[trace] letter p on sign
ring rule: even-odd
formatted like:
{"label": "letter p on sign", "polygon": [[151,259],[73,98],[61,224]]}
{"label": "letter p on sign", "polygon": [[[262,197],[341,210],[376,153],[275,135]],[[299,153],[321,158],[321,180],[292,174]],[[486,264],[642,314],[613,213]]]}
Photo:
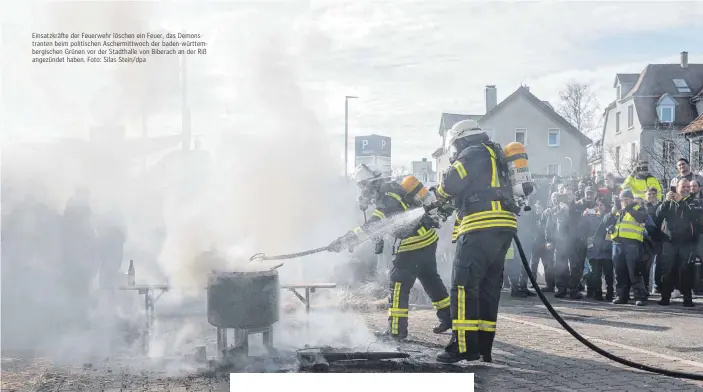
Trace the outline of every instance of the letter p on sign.
{"label": "letter p on sign", "polygon": [[365,150],[367,145],[368,145],[368,141],[367,139],[363,139],[362,142],[362,150]]}

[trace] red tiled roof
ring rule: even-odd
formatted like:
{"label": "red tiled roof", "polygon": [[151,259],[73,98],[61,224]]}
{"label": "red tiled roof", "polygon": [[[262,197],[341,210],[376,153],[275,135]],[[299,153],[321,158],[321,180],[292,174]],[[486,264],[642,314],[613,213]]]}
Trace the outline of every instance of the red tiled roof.
{"label": "red tiled roof", "polygon": [[702,114],[698,116],[698,117],[682,130],[682,133],[687,133],[702,132],[703,130],[703,114]]}

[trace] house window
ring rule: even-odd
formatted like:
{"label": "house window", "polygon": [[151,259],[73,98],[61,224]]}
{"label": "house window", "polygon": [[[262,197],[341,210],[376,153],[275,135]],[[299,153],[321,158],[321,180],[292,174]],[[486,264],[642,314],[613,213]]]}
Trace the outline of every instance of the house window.
{"label": "house window", "polygon": [[635,127],[634,126],[634,105],[630,105],[628,108],[628,119],[627,117],[628,129]]}
{"label": "house window", "polygon": [[515,131],[515,141],[524,145],[526,145],[526,129],[524,128],[516,128]]}
{"label": "house window", "polygon": [[560,175],[560,165],[558,164],[548,164],[547,167],[547,174],[550,176]]}
{"label": "house window", "polygon": [[622,113],[618,112],[616,114],[616,126],[615,124],[616,129],[616,133],[620,133],[621,129],[620,128],[620,122],[621,114]]}
{"label": "house window", "polygon": [[548,132],[548,146],[553,147],[558,147],[560,142],[560,130],[558,129],[549,129]]}
{"label": "house window", "polygon": [[630,154],[630,158],[633,163],[638,161],[638,154],[637,143],[631,143],[630,148],[631,149]]}
{"label": "house window", "polygon": [[691,93],[692,91],[684,79],[673,79],[673,83],[674,83],[679,93]]}
{"label": "house window", "polygon": [[620,164],[620,146],[617,146],[616,148],[615,146],[614,161],[616,171],[619,170]]}
{"label": "house window", "polygon": [[672,106],[660,106],[659,109],[659,117],[661,122],[666,123],[673,123],[674,121],[674,107]]}
{"label": "house window", "polygon": [[675,150],[675,146],[676,148],[674,141],[670,140],[663,141],[662,158],[666,163],[672,163],[674,162]]}

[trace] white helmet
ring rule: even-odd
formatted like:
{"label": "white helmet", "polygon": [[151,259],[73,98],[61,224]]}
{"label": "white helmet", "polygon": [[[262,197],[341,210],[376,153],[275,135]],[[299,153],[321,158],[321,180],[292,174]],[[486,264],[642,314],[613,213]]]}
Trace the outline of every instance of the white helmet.
{"label": "white helmet", "polygon": [[454,145],[455,141],[462,138],[474,135],[485,133],[480,127],[477,121],[473,120],[463,120],[456,123],[447,133],[445,139],[445,151],[450,157],[459,154]]}
{"label": "white helmet", "polygon": [[377,180],[383,178],[383,176],[381,172],[373,170],[365,164],[359,164],[355,169],[354,178],[357,184],[362,185],[373,180]]}

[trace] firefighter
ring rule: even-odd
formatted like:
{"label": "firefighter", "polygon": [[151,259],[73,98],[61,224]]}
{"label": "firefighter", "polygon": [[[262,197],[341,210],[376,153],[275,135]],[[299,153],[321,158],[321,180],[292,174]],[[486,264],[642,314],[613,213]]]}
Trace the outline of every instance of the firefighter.
{"label": "firefighter", "polygon": [[447,135],[445,150],[450,158],[451,165],[443,175],[437,191],[440,197],[453,201],[458,208],[461,222],[457,231],[457,247],[453,267],[451,293],[452,337],[444,351],[437,356],[438,362],[453,363],[463,360],[472,361],[480,359],[490,363],[493,340],[495,336],[497,316],[505,258],[517,229],[517,210],[513,196],[513,191],[505,157],[500,147],[492,142],[476,121],[464,120],[454,125]]}
{"label": "firefighter", "polygon": [[[451,328],[450,300],[448,292],[437,271],[436,255],[438,236],[434,228],[439,226],[436,221],[424,214],[419,222],[410,224],[409,229],[403,228],[394,233],[399,244],[394,249],[393,267],[390,273],[389,320],[389,330],[386,334],[397,340],[405,339],[408,334],[409,298],[411,289],[418,278],[432,302],[440,323],[432,329],[434,333],[443,333]],[[423,202],[432,195],[413,175],[406,178],[401,185],[362,164],[356,170],[355,175],[357,183],[361,189],[362,198],[375,201],[375,209],[370,219],[364,224],[336,240],[329,246],[330,250],[338,252],[345,247],[351,248],[367,236],[378,236],[377,229],[380,221],[422,206]],[[402,186],[411,187],[415,193],[406,191]]]}

